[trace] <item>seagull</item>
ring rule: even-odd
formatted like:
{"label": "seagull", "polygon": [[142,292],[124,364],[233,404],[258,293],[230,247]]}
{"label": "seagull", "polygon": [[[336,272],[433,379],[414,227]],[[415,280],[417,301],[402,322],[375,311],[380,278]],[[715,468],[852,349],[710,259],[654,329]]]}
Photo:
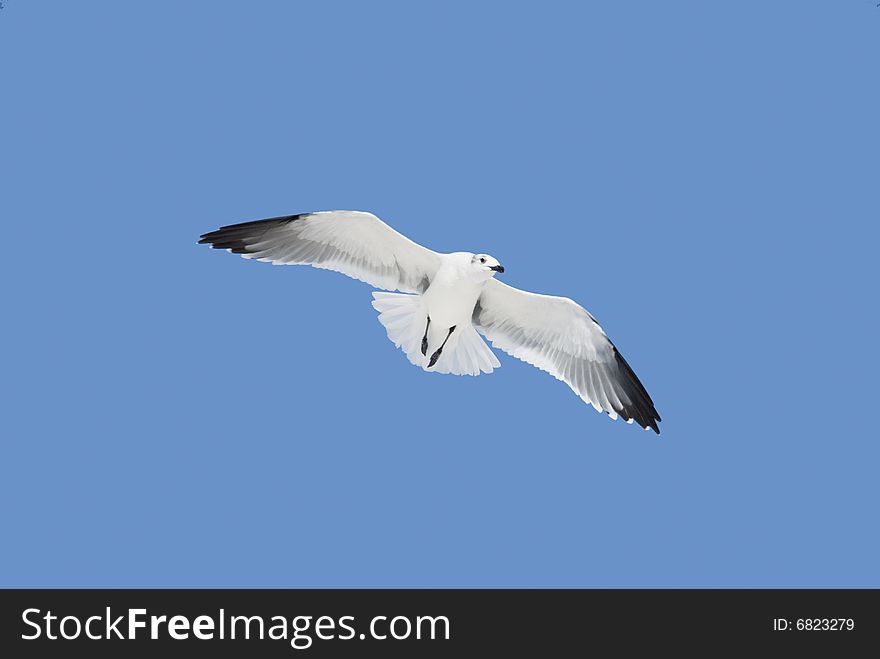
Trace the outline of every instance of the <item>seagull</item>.
{"label": "seagull", "polygon": [[402,350],[411,363],[429,372],[476,376],[500,368],[500,362],[482,337],[499,349],[538,368],[566,383],[585,402],[614,419],[618,417],[659,434],[659,415],[648,392],[592,315],[571,299],[522,291],[494,279],[506,269],[491,255],[466,252],[438,253],[413,242],[369,212],[337,210],[306,213],[234,224],[203,234],[198,242],[252,259],[280,265],[305,265],[335,271],[384,290],[373,292],[373,304],[390,340]]}

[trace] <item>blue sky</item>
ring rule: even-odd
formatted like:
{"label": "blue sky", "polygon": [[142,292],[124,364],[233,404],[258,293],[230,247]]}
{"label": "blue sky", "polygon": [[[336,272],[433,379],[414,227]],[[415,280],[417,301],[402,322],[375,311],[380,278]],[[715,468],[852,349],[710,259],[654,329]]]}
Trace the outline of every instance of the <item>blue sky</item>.
{"label": "blue sky", "polygon": [[[8,2],[0,13],[0,213],[6,240],[0,271],[4,299],[2,393],[0,586],[219,586],[880,587],[876,376],[880,14],[873,1],[819,2],[436,3]],[[477,379],[430,375],[412,367],[385,337],[366,285],[326,271],[252,263],[196,244],[199,234],[229,223],[334,207],[370,210],[413,239],[437,250],[490,252],[506,265],[505,282],[531,290],[571,296],[595,314],[649,390],[663,419],[661,438],[596,413],[553,378],[502,354],[502,369]]]}

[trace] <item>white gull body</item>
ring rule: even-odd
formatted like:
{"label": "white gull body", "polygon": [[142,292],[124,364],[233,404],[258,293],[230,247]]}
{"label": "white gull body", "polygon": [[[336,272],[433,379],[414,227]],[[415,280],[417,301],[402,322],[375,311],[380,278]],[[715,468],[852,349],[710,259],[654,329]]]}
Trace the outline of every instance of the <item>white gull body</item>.
{"label": "white gull body", "polygon": [[458,375],[475,375],[491,372],[501,364],[479,335],[473,325],[473,313],[486,284],[496,272],[504,270],[496,260],[488,255],[458,252],[439,255],[439,266],[425,292],[417,296],[391,293],[375,292],[373,305],[380,313],[379,319],[386,328],[390,340],[402,349],[412,363],[427,370]]}

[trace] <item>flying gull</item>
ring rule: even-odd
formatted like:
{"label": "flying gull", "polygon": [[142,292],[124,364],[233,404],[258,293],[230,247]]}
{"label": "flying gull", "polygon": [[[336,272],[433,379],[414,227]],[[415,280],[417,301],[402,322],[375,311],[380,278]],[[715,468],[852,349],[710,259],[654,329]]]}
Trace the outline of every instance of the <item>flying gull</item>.
{"label": "flying gull", "polygon": [[279,264],[303,264],[336,271],[389,292],[373,292],[373,304],[390,340],[405,353],[410,362],[428,371],[460,375],[490,373],[501,364],[480,335],[485,336],[492,345],[562,380],[585,402],[614,419],[618,417],[659,433],[659,416],[650,397],[636,375],[591,314],[570,299],[521,291],[493,278],[505,270],[493,256],[468,252],[436,253],[408,239],[370,213],[358,211],[322,211],[235,224],[202,235],[199,242],[252,259]]}

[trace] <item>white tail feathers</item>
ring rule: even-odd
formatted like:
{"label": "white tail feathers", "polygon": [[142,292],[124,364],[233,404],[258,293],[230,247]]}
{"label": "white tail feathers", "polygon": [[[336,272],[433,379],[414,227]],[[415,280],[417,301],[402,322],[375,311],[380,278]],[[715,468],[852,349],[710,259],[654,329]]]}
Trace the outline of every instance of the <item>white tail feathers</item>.
{"label": "white tail feathers", "polygon": [[372,305],[379,313],[379,320],[385,327],[389,339],[406,354],[410,362],[419,366],[427,366],[427,360],[420,352],[421,340],[425,327],[427,315],[422,303],[421,296],[416,295],[378,292],[374,292]]}
{"label": "white tail feathers", "polygon": [[483,372],[490,373],[501,365],[494,353],[476,331],[469,323],[466,327],[457,327],[456,331],[451,335],[438,361],[430,370],[440,373],[447,373],[459,375],[479,375]]}
{"label": "white tail feathers", "polygon": [[494,353],[469,323],[466,327],[458,326],[449,338],[440,357],[434,366],[428,368],[429,357],[421,354],[421,341],[424,334],[427,320],[427,311],[423,304],[422,296],[396,293],[374,292],[372,305],[379,313],[379,320],[386,329],[388,338],[405,353],[410,362],[426,370],[442,373],[461,375],[478,375],[482,372],[489,373],[501,365]]}

